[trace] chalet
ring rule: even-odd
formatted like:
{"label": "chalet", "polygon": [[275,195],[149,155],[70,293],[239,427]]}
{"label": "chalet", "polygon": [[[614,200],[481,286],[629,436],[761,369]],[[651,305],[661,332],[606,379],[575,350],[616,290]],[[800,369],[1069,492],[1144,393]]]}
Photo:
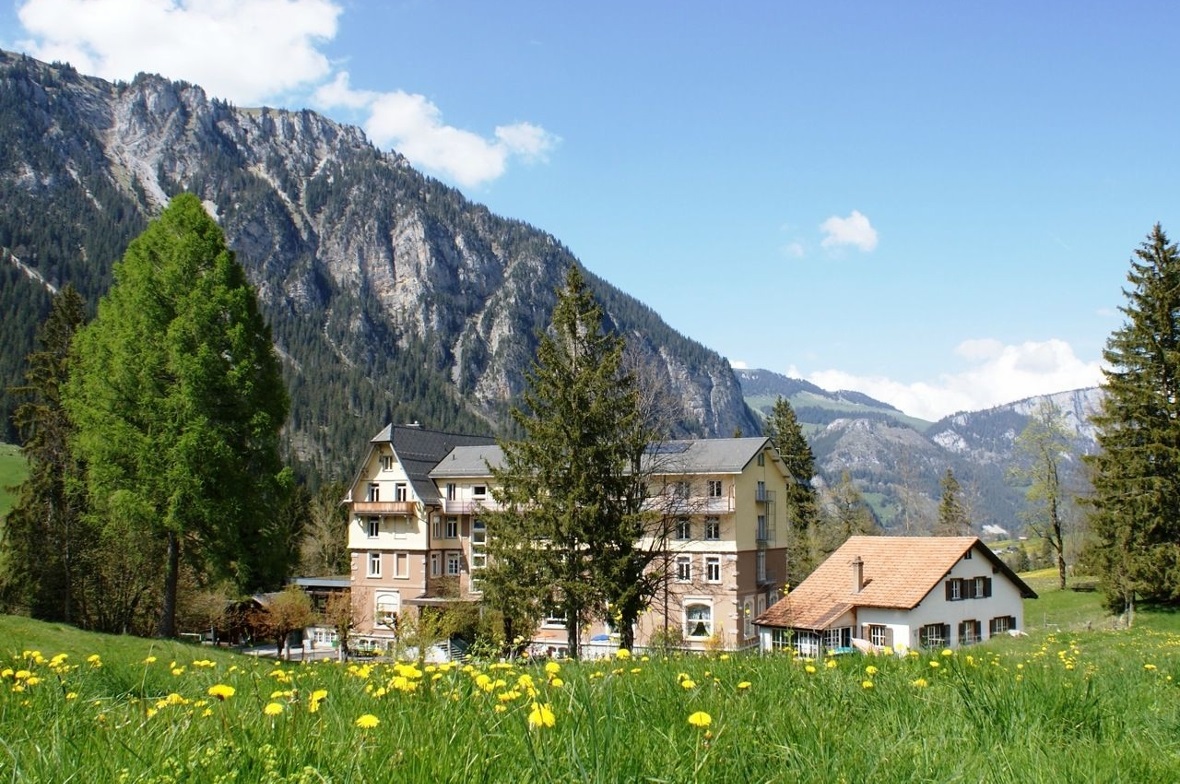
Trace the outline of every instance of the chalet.
{"label": "chalet", "polygon": [[867,649],[903,651],[908,649],[956,647],[1015,632],[1023,628],[1023,598],[1036,598],[1036,593],[976,537],[900,537],[854,536],[838,548],[818,569],[789,594],[756,619],[762,651],[792,647],[803,656],[818,656],[829,650]]}

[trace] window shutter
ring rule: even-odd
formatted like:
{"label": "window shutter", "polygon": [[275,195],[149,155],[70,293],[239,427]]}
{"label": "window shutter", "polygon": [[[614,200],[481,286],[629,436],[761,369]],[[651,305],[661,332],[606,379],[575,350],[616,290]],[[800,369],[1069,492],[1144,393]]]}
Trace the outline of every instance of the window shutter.
{"label": "window shutter", "polygon": [[984,581],[984,597],[988,598],[992,596],[992,577],[986,577]]}
{"label": "window shutter", "polygon": [[952,584],[953,580],[947,580],[945,584],[945,597],[947,601],[952,601]]}
{"label": "window shutter", "polygon": [[1015,616],[1009,616],[1009,630],[1016,630],[1017,626],[1017,620]]}
{"label": "window shutter", "polygon": [[892,627],[886,627],[885,636],[885,643],[887,646],[892,647],[894,639],[894,631]]}
{"label": "window shutter", "polygon": [[942,636],[944,641],[948,646],[951,642],[951,626],[948,624],[942,624]]}

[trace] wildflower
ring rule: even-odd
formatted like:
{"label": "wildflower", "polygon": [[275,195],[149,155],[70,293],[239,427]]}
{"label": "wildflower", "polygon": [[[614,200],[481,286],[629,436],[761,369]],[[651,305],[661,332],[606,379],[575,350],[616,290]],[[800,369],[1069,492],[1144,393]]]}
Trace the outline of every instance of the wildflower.
{"label": "wildflower", "polygon": [[555,675],[559,673],[561,669],[560,664],[554,661],[551,661],[545,664],[545,672],[549,675]]}
{"label": "wildflower", "polygon": [[185,669],[182,665],[178,667],[174,667],[171,671],[171,675],[179,677],[184,673]]}
{"label": "wildflower", "polygon": [[282,704],[275,702],[270,702],[265,706],[264,711],[265,715],[273,717],[282,714],[284,709]]}
{"label": "wildflower", "polygon": [[32,676],[27,678],[25,682],[29,686],[34,686],[40,683],[42,679],[37,676]]}
{"label": "wildflower", "polygon": [[838,664],[835,659],[830,659],[825,662],[825,667],[829,669],[837,668]]}
{"label": "wildflower", "polygon": [[690,725],[703,729],[711,725],[712,721],[712,717],[706,712],[700,710],[689,715],[687,720]]}
{"label": "wildflower", "polygon": [[747,681],[742,681],[737,684],[737,690],[742,691],[748,690],[751,686],[751,682]]}
{"label": "wildflower", "polygon": [[940,667],[940,663],[936,660],[930,660],[929,665],[932,669],[936,669]]}
{"label": "wildflower", "polygon": [[929,683],[923,678],[920,677],[912,681],[911,680],[911,685],[917,688],[925,688]]}
{"label": "wildflower", "polygon": [[1153,671],[1157,669],[1156,665],[1155,665],[1151,663],[1147,663],[1145,664],[1144,665],[1144,669],[1148,671]]}
{"label": "wildflower", "polygon": [[875,687],[872,681],[867,679],[861,682],[862,689],[866,690],[870,690]]}
{"label": "wildflower", "polygon": [[953,649],[946,648],[941,651],[941,657],[950,657],[954,655]]}
{"label": "wildflower", "polygon": [[553,677],[550,681],[550,685],[554,688],[560,688],[564,686],[564,681],[559,677]]}
{"label": "wildflower", "polygon": [[355,721],[356,726],[362,729],[371,729],[377,727],[381,721],[374,714],[364,714]]}
{"label": "wildflower", "polygon": [[231,686],[223,684],[215,684],[208,689],[207,693],[211,696],[223,701],[233,696],[235,692],[235,688]]}
{"label": "wildflower", "polygon": [[532,710],[528,717],[528,723],[530,728],[545,727],[553,727],[555,724],[555,716],[548,704],[543,704],[533,703]]}
{"label": "wildflower", "polygon": [[631,658],[631,652],[625,648],[621,648],[616,651],[616,658],[620,660],[625,660]]}
{"label": "wildflower", "polygon": [[729,654],[722,654],[718,657],[720,661],[728,661],[730,657],[729,658]]}
{"label": "wildflower", "polygon": [[814,665],[809,664],[804,667],[806,673],[813,674],[817,671]]}
{"label": "wildflower", "polygon": [[314,713],[318,711],[321,703],[327,698],[328,694],[327,690],[321,689],[312,692],[308,701],[308,710],[310,713]]}
{"label": "wildflower", "polygon": [[65,700],[73,700],[78,697],[78,693],[70,691],[65,696]]}
{"label": "wildflower", "polygon": [[684,678],[679,684],[686,690],[690,690],[696,687],[697,684],[693,680],[689,678]]}
{"label": "wildflower", "polygon": [[32,674],[30,670],[25,669],[21,669],[16,671],[14,678],[19,681],[28,679]]}
{"label": "wildflower", "polygon": [[97,668],[102,666],[101,657],[97,654],[92,654],[87,658],[87,662],[93,667]]}

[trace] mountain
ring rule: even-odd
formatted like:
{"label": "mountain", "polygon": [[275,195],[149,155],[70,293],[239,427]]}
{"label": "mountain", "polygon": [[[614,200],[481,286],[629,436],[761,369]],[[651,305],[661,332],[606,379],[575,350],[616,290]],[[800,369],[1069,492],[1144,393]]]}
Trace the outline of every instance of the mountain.
{"label": "mountain", "polygon": [[1095,430],[1089,419],[1101,403],[1101,389],[1089,388],[1029,398],[978,412],[961,412],[932,423],[907,416],[888,404],[859,393],[829,392],[811,383],[763,370],[738,370],[737,374],[749,405],[765,416],[779,394],[790,401],[814,452],[821,485],[834,484],[846,470],[889,530],[902,534],[927,530],[936,518],[941,492],[940,481],[949,467],[962,486],[965,501],[978,528],[997,526],[1014,533],[1023,529],[1024,489],[1011,477],[1011,468],[1021,460],[1014,441],[1027,425],[1031,414],[1046,400],[1059,408],[1072,435],[1071,459],[1063,464],[1065,486],[1077,494],[1087,486],[1080,457],[1097,449]]}
{"label": "mountain", "polygon": [[[388,422],[417,421],[439,428],[486,433],[506,430],[507,410],[523,388],[540,330],[545,328],[565,271],[577,258],[554,237],[520,221],[501,218],[452,189],[415,171],[401,155],[377,151],[360,130],[307,111],[238,108],[207,97],[201,87],[142,74],[125,84],[83,76],[71,67],[0,52],[0,305],[7,314],[0,329],[0,385],[17,384],[37,325],[47,314],[51,291],[69,282],[93,305],[110,285],[112,264],[170,197],[183,190],[197,194],[220,224],[255,287],[281,356],[293,406],[287,436],[290,451],[312,474],[341,476],[373,433]],[[586,279],[606,310],[608,325],[627,336],[638,365],[680,405],[677,434],[718,435],[759,432],[759,421],[745,404],[738,381],[722,356],[673,331],[652,310],[589,272]],[[0,398],[8,441],[13,398],[6,391]]]}

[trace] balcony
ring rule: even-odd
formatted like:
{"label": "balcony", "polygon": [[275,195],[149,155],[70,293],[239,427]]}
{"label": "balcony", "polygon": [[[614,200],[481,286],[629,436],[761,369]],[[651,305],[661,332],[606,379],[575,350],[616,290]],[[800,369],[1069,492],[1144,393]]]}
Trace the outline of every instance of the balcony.
{"label": "balcony", "polygon": [[775,500],[775,491],[769,491],[762,487],[757,489],[755,496],[755,500],[759,503],[764,503],[773,504]]}
{"label": "balcony", "polygon": [[686,497],[672,493],[664,493],[647,498],[642,505],[645,511],[654,511],[674,515],[717,515],[733,513],[735,509],[735,502],[732,495],[719,497],[693,496]]}
{"label": "balcony", "polygon": [[444,514],[453,515],[468,515],[475,514],[482,510],[494,510],[500,508],[493,498],[489,496],[484,498],[460,500],[454,499],[442,499],[442,510]]}
{"label": "balcony", "polygon": [[359,515],[369,514],[386,515],[416,515],[417,505],[415,501],[354,501],[352,513]]}

